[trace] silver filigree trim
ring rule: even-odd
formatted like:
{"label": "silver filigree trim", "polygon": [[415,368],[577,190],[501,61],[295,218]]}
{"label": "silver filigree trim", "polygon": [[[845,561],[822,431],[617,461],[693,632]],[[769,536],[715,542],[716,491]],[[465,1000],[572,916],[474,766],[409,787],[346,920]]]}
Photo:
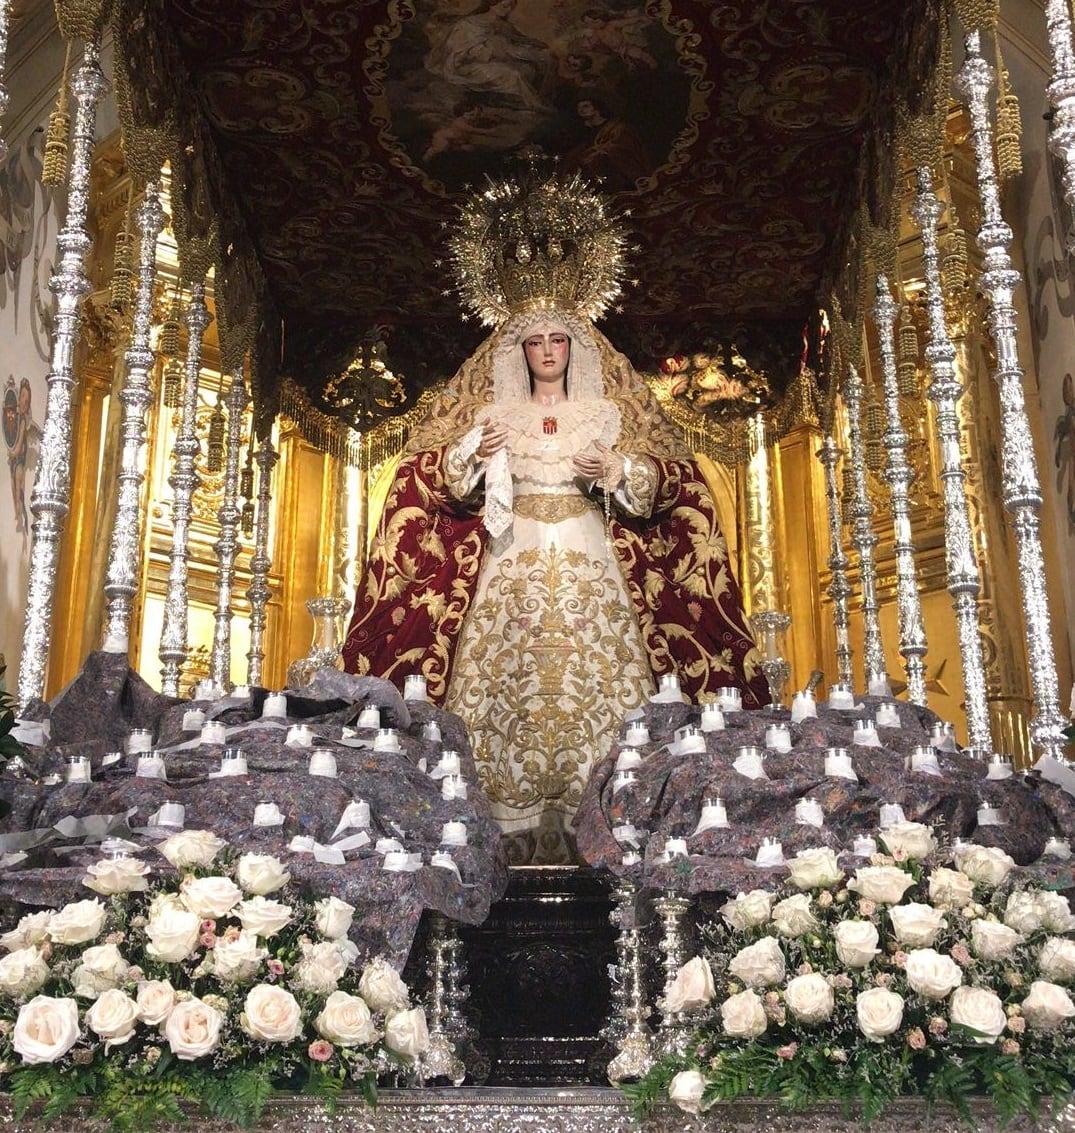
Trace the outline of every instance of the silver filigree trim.
{"label": "silver filigree trim", "polygon": [[254,553],[251,559],[251,583],[246,595],[250,606],[250,643],[247,655],[247,683],[252,687],[261,685],[264,656],[264,637],[267,619],[267,605],[271,595],[268,580],[272,562],[269,550],[272,474],[278,458],[270,436],[266,436],[259,446],[255,459],[258,467],[258,479]]}
{"label": "silver filigree trim", "polygon": [[830,554],[828,561],[831,576],[828,593],[831,600],[835,638],[838,682],[850,685],[853,680],[852,658],[853,652],[850,643],[849,597],[851,592],[847,576],[849,561],[843,549],[842,508],[837,472],[838,461],[844,454],[830,434],[825,437],[816,454],[824,470]]}

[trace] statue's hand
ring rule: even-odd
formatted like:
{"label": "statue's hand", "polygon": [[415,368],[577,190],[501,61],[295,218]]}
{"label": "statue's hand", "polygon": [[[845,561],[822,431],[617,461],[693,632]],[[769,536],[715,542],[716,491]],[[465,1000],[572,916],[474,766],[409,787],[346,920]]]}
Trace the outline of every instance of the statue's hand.
{"label": "statue's hand", "polygon": [[502,423],[486,421],[483,425],[482,439],[476,454],[483,460],[487,460],[506,446],[508,439],[508,427]]}
{"label": "statue's hand", "polygon": [[619,488],[624,479],[625,463],[623,456],[610,450],[596,441],[592,450],[585,450],[573,456],[573,467],[585,479],[598,482],[601,487],[613,492]]}

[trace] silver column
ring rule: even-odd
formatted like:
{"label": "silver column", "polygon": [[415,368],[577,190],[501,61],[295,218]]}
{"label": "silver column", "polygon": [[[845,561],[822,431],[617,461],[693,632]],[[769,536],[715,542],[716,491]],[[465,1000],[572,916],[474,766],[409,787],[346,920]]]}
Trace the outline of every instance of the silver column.
{"label": "silver column", "polygon": [[173,471],[168,481],[173,491],[173,535],[159,659],[162,663],[162,693],[179,697],[182,668],[188,655],[188,548],[193,496],[201,482],[195,467],[200,445],[196,430],[196,418],[203,337],[211,319],[205,303],[205,282],[192,283],[190,300],[184,319],[189,332],[180,405],[180,421],[173,449]]}
{"label": "silver column", "polygon": [[76,104],[65,223],[57,236],[58,268],[48,284],[55,297],[54,332],[52,337],[44,424],[30,507],[33,517],[28,589],[25,613],[23,649],[18,684],[18,700],[21,709],[44,694],[60,539],[70,503],[71,407],[74,382],[73,357],[79,334],[81,298],[91,289],[84,265],[92,241],[85,227],[88,208],[91,155],[95,136],[97,107],[107,88],[99,63],[99,43],[95,40],[86,41],[83,60],[71,85]]}
{"label": "silver column", "polygon": [[848,600],[851,592],[847,577],[849,561],[843,549],[842,528],[842,508],[837,473],[837,465],[843,453],[831,435],[826,435],[816,455],[824,468],[830,551],[828,562],[831,578],[828,593],[832,602],[835,635],[838,682],[850,685],[853,679],[852,662],[852,650],[850,645]]}
{"label": "silver column", "polygon": [[[9,101],[9,96],[6,86],[6,59],[9,24],[9,0],[0,0],[0,118],[2,118],[7,108]],[[7,152],[7,144],[1,135],[0,137],[0,160],[5,159]]]}
{"label": "silver column", "polygon": [[897,309],[885,275],[878,275],[873,315],[878,327],[887,419],[883,442],[888,457],[884,478],[889,486],[894,533],[894,551],[896,560],[899,651],[903,658],[910,702],[925,706],[927,702],[925,657],[927,645],[918,586],[914,545],[911,530],[909,489],[915,475],[907,459],[908,436],[901,422],[894,332]]}
{"label": "silver column", "polygon": [[891,695],[885,663],[879,620],[879,606],[876,595],[876,574],[874,551],[878,540],[872,526],[873,506],[868,497],[861,410],[863,386],[856,367],[849,366],[844,391],[844,398],[848,413],[849,433],[849,454],[851,462],[854,493],[851,505],[852,525],[852,542],[858,554],[863,616],[864,637],[863,654],[866,688],[869,695]]}
{"label": "silver column", "polygon": [[929,341],[924,352],[932,379],[926,393],[935,406],[944,499],[944,520],[947,587],[953,599],[962,666],[969,748],[985,758],[993,749],[988,709],[986,678],[978,616],[979,572],[972,535],[961,446],[961,429],[956,403],[964,392],[954,363],[956,351],[948,335],[940,273],[937,225],[944,209],[933,190],[932,171],[925,164],[917,170],[916,198],[909,212],[921,230],[926,303],[929,325]]}
{"label": "silver column", "polygon": [[255,532],[255,547],[251,562],[251,584],[247,592],[250,609],[250,646],[248,654],[247,683],[251,686],[261,686],[264,655],[263,643],[267,617],[266,609],[271,593],[268,583],[271,560],[268,543],[269,539],[272,471],[278,459],[270,435],[262,440],[255,458],[258,468],[257,510]]}
{"label": "silver column", "polygon": [[[1045,9],[1048,39],[1053,63],[1053,75],[1047,87],[1047,93],[1054,112],[1049,131],[1048,148],[1060,159],[1065,199],[1075,213],[1075,49],[1069,0],[1046,0]],[[1075,252],[1075,229],[1064,234],[1069,252]]]}
{"label": "silver column", "polygon": [[125,353],[126,375],[120,398],[122,405],[122,444],[118,485],[117,509],[111,535],[108,568],[103,589],[106,599],[105,650],[125,653],[128,648],[132,607],[139,581],[142,521],[141,497],[144,480],[141,453],[146,437],[146,413],[152,401],[150,373],[154,358],[150,345],[153,293],[156,271],[156,242],[164,221],[159,182],[153,181],[146,185],[137,218],[140,243],[139,268],[130,345]]}
{"label": "silver column", "polygon": [[242,444],[243,418],[248,399],[241,368],[234,375],[226,400],[227,423],[223,501],[218,512],[220,532],[215,548],[218,559],[217,592],[214,633],[210,663],[210,680],[225,692],[231,690],[231,643],[232,593],[239,542],[238,534],[241,511],[238,505],[239,468]]}
{"label": "silver column", "polygon": [[983,254],[982,288],[989,301],[989,323],[996,348],[997,365],[993,376],[998,385],[1001,408],[1001,457],[1005,506],[1011,515],[1017,545],[1019,573],[1034,709],[1028,728],[1038,757],[1062,758],[1064,721],[1059,704],[1059,693],[1040,533],[1041,491],[1022,385],[1023,372],[1018,359],[1014,290],[1022,280],[1008,253],[1013,233],[1002,217],[988,106],[993,70],[980,55],[979,34],[971,31],[966,37],[966,58],[958,76],[958,86],[966,100],[971,119],[983,222],[976,238]]}

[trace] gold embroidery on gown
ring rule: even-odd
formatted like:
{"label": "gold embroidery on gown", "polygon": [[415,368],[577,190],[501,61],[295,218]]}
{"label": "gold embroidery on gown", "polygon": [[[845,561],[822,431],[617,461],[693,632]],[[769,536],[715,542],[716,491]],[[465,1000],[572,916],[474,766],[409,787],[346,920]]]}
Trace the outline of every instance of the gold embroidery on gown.
{"label": "gold embroidery on gown", "polygon": [[[601,512],[576,484],[570,458],[608,426],[607,409],[595,409],[596,402],[556,406],[562,424],[556,437],[542,434],[541,407],[513,406],[514,437],[510,457],[516,499],[512,529],[489,545],[473,603],[461,634],[445,706],[467,720],[483,786],[507,838],[509,861],[546,863],[574,861],[572,819],[593,765],[607,753],[626,711],[641,704],[653,686],[647,658],[618,564],[607,543]],[[538,518],[553,511],[562,519],[551,524]],[[549,503],[549,496],[563,499],[562,508]]]}

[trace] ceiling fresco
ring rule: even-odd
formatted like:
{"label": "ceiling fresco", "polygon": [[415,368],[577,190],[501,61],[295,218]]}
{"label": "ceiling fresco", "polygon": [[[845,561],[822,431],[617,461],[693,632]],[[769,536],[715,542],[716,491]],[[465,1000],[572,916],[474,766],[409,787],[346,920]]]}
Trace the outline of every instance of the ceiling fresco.
{"label": "ceiling fresco", "polygon": [[850,218],[863,200],[878,215],[891,156],[892,110],[897,89],[928,70],[936,0],[649,0],[228,0],[157,0],[284,325],[282,370],[317,396],[354,356],[357,344],[383,338],[389,364],[404,376],[407,407],[424,386],[449,375],[484,333],[462,319],[443,260],[445,226],[463,195],[525,146],[534,146],[599,179],[630,218],[634,284],[602,327],[641,369],[654,370],[668,357],[733,347],[779,391],[799,371],[804,329],[845,257]]}

